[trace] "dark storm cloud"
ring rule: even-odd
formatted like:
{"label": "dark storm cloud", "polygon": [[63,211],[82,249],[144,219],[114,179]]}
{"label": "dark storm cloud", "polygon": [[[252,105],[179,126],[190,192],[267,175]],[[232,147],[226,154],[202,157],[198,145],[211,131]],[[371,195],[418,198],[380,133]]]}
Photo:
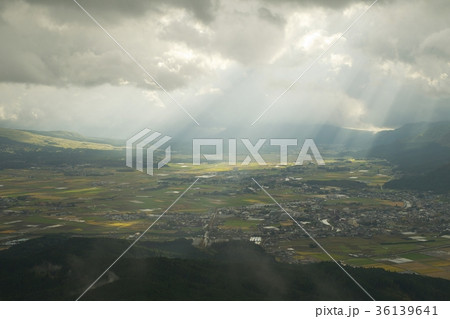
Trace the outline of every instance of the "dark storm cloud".
{"label": "dark storm cloud", "polygon": [[282,25],[285,23],[285,19],[282,17],[278,15],[273,13],[268,9],[264,7],[262,7],[258,9],[258,13],[259,17],[272,23]]}
{"label": "dark storm cloud", "polygon": [[[149,11],[161,12],[167,7],[172,7],[185,9],[189,11],[198,19],[204,22],[210,22],[214,17],[214,12],[217,6],[213,0],[193,0],[189,1],[179,0],[129,0],[125,1],[121,0],[78,0],[78,2],[89,11],[101,13],[103,18],[108,19],[111,23],[115,19],[130,18],[138,18],[143,16]],[[55,13],[55,18],[65,19],[70,20],[74,19],[78,20],[80,16],[80,12],[78,7],[73,0],[65,0],[61,1],[49,0],[22,0],[32,5],[42,6]],[[0,6],[4,6],[12,1],[4,0],[0,0]]]}
{"label": "dark storm cloud", "polygon": [[[369,4],[374,2],[374,0],[262,0],[265,2],[274,4],[279,3],[289,3],[304,6],[326,7],[331,8],[341,8],[357,3],[364,3]],[[377,2],[385,2],[389,0],[380,0]]]}
{"label": "dark storm cloud", "polygon": [[[0,82],[26,83],[59,86],[75,85],[84,86],[93,86],[103,84],[117,85],[125,80],[134,85],[149,88],[145,75],[126,56],[76,5],[73,1],[58,1],[35,0],[31,1],[0,1],[0,37],[4,44],[0,48]],[[134,40],[134,44],[129,49],[137,59],[145,65],[150,74],[164,83],[164,87],[170,90],[183,86],[187,81],[203,72],[195,58],[187,61],[181,59],[175,60],[171,57],[164,65],[157,65],[171,47],[171,43],[159,38],[165,35],[157,33],[158,21],[170,8],[184,9],[193,16],[188,22],[192,25],[196,19],[203,22],[212,20],[215,4],[211,1],[183,1],[179,0],[161,1],[80,1],[80,3],[114,34],[118,41],[128,48],[128,39]],[[121,22],[124,18],[129,20],[124,26]],[[148,19],[153,25],[145,24]],[[199,33],[194,30],[193,36]]]}

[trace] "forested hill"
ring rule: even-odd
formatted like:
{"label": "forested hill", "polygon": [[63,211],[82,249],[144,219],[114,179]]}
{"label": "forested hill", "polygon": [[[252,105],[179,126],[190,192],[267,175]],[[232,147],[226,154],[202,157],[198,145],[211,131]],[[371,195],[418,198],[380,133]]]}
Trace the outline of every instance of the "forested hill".
{"label": "forested hill", "polygon": [[[328,262],[305,265],[293,265],[278,263],[260,247],[248,242],[231,242],[215,245],[208,249],[195,249],[187,239],[164,243],[140,242],[133,248],[82,298],[86,300],[368,300],[368,296],[346,276],[336,264]],[[126,240],[78,238],[55,236],[31,240],[0,253],[0,300],[75,300],[92,281],[130,244]],[[353,276],[378,300],[450,300],[450,281],[413,275],[392,273],[379,269],[345,268]]]}
{"label": "forested hill", "polygon": [[373,146],[369,152],[369,156],[387,159],[398,167],[403,174],[401,178],[390,182],[385,185],[389,188],[414,189],[422,191],[450,192],[450,122],[444,122],[430,123],[422,122],[424,123],[408,124],[398,129],[391,131],[384,131],[376,134]]}

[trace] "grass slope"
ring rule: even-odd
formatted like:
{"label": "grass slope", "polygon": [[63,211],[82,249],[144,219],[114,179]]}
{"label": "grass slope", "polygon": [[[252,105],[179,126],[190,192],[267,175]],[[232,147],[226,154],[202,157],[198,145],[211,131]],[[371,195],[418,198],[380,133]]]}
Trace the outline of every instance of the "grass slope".
{"label": "grass slope", "polygon": [[0,128],[0,139],[18,143],[42,147],[51,147],[67,149],[80,149],[103,150],[114,150],[119,148],[112,145],[103,143],[96,143],[84,140],[83,140],[81,136],[76,136],[71,133],[67,132],[64,134],[58,134],[63,137],[44,135],[39,133],[14,129]]}

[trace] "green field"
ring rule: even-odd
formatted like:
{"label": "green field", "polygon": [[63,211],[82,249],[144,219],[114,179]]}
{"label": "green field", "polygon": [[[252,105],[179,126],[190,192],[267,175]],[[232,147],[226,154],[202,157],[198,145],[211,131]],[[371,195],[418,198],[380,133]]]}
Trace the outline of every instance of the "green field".
{"label": "green field", "polygon": [[[60,233],[87,236],[111,237],[129,239],[146,229],[199,176],[199,181],[167,213],[168,217],[180,214],[195,214],[191,216],[205,216],[203,224],[190,224],[187,216],[187,223],[174,227],[174,221],[169,218],[162,218],[146,236],[147,239],[161,241],[184,237],[203,237],[204,224],[208,224],[212,213],[224,208],[241,210],[246,206],[273,204],[270,198],[260,190],[251,178],[258,180],[281,203],[322,200],[324,210],[355,208],[359,210],[390,209],[402,209],[403,201],[368,197],[364,198],[356,196],[362,186],[367,187],[373,192],[394,192],[381,190],[379,186],[392,178],[392,168],[384,162],[349,159],[328,159],[325,168],[314,165],[299,166],[278,166],[274,164],[259,166],[253,163],[247,166],[237,166],[237,170],[225,163],[194,165],[187,163],[176,162],[155,172],[154,176],[121,167],[73,167],[22,169],[5,169],[0,171],[1,185],[1,198],[11,200],[5,209],[8,213],[2,215],[0,225],[0,240],[4,242],[24,237],[31,238],[46,234]],[[447,256],[433,257],[426,254],[434,249],[448,249],[450,240],[427,233],[434,241],[422,242],[408,240],[403,237],[385,235],[371,238],[333,237],[319,238],[320,243],[337,259],[352,266],[379,267],[394,271],[411,271],[434,276],[449,278],[450,270]],[[290,220],[262,225],[262,221],[233,216],[214,221],[215,232],[240,231],[244,234],[261,231],[261,226],[274,226],[284,230],[296,227]],[[306,239],[279,242],[279,249],[293,248],[296,259],[302,262],[330,260],[318,247],[311,247],[311,241]],[[344,198],[327,198],[326,193],[339,193],[342,189],[355,196]],[[411,262],[399,264],[387,261],[394,258],[408,258]],[[300,188],[305,182],[313,188],[304,190]]]}

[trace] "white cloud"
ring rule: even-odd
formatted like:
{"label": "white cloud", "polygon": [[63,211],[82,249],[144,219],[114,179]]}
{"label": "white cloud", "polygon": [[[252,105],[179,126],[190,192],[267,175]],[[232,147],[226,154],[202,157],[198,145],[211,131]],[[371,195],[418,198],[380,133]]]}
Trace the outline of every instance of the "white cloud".
{"label": "white cloud", "polygon": [[352,60],[351,56],[348,55],[338,54],[331,53],[328,59],[330,66],[331,64],[331,69],[335,72],[339,72],[342,68],[343,67],[352,67]]}
{"label": "white cloud", "polygon": [[159,96],[159,93],[152,91],[147,90],[142,92],[146,100],[150,102],[151,105],[157,107],[161,108],[165,108],[166,106],[162,101]]}
{"label": "white cloud", "polygon": [[214,87],[202,87],[197,91],[196,96],[207,95],[223,94],[222,90],[220,88]]}

